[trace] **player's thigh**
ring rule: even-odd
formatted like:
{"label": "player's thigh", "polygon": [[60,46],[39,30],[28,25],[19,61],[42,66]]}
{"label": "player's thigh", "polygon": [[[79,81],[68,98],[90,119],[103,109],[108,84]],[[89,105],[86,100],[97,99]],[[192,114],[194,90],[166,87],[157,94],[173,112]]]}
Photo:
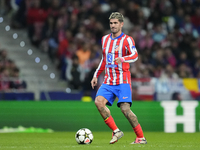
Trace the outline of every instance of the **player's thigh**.
{"label": "player's thigh", "polygon": [[119,108],[120,104],[121,103],[125,102],[130,104],[130,107],[132,105],[132,101],[131,86],[128,84],[121,84],[120,86],[118,98],[119,98],[118,102],[117,106],[118,105]]}
{"label": "player's thigh", "polygon": [[102,85],[99,89],[96,95],[96,97],[95,101],[98,100],[100,100],[98,99],[103,97],[108,101],[106,101],[103,99],[102,101],[106,102],[107,105],[111,106],[113,103],[116,97],[113,91],[112,90],[112,86],[106,85],[107,84],[102,84]]}
{"label": "player's thigh", "polygon": [[106,104],[108,101],[106,98],[100,95],[96,97],[95,100],[95,105],[106,105]]}

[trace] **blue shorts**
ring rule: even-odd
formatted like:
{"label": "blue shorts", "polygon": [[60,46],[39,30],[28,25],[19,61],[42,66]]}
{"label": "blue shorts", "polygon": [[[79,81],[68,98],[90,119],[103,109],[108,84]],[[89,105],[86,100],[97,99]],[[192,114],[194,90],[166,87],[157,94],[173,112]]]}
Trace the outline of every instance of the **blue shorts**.
{"label": "blue shorts", "polygon": [[117,106],[120,107],[120,103],[125,102],[129,103],[131,107],[132,103],[132,97],[130,84],[126,84],[112,85],[102,84],[98,90],[97,95],[96,93],[96,97],[98,96],[102,96],[108,100],[107,105],[112,106],[112,105],[115,100],[117,96],[118,98]]}

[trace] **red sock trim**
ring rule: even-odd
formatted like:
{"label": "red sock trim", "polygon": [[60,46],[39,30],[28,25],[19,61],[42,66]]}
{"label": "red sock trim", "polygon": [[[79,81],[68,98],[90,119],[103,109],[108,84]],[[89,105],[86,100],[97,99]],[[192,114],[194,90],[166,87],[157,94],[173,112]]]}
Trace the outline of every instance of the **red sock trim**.
{"label": "red sock trim", "polygon": [[108,127],[114,131],[114,130],[118,129],[118,128],[115,123],[113,118],[111,117],[113,116],[110,116],[104,120]]}
{"label": "red sock trim", "polygon": [[143,138],[144,137],[143,132],[143,131],[140,124],[139,124],[134,128],[133,129],[138,139],[139,138]]}

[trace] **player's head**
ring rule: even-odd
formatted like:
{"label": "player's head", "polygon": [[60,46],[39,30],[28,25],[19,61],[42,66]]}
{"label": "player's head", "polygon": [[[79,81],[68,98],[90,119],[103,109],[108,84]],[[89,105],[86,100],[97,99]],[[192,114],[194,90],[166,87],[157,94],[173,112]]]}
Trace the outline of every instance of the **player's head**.
{"label": "player's head", "polygon": [[124,18],[122,14],[118,12],[114,12],[110,15],[109,19],[118,19],[119,22],[123,22],[124,20]]}
{"label": "player's head", "polygon": [[123,20],[124,22],[124,18],[122,14],[118,12],[113,12],[110,16],[109,18],[110,22],[110,24],[111,32],[115,34],[121,31],[122,28],[124,23]]}

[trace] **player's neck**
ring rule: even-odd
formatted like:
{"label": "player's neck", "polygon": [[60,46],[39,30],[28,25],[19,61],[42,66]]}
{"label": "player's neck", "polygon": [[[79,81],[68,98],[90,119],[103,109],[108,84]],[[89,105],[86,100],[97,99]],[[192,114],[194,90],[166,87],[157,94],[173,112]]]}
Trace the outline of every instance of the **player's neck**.
{"label": "player's neck", "polygon": [[120,31],[116,33],[112,33],[112,37],[113,39],[121,35],[122,33],[122,31]]}

